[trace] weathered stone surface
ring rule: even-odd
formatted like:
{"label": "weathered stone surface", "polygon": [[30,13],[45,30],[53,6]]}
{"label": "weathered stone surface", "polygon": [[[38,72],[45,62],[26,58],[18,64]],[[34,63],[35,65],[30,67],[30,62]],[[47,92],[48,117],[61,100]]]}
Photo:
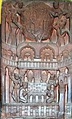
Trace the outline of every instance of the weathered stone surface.
{"label": "weathered stone surface", "polygon": [[24,28],[25,34],[26,37],[31,40],[37,40],[35,41],[41,40],[39,41],[44,40],[45,40],[49,38],[50,39],[52,32],[53,28],[52,23],[53,25],[53,20],[54,20],[51,14],[52,10],[50,6],[45,4],[46,3],[40,2],[34,2],[26,6],[24,10],[21,14],[21,18],[22,24]]}

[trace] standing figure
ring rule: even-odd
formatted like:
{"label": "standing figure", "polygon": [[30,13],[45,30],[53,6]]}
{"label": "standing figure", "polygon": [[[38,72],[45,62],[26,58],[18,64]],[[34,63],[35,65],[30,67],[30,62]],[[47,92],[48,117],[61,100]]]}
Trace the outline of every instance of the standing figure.
{"label": "standing figure", "polygon": [[[19,1],[14,4],[14,9],[16,9],[15,18],[13,19],[13,24],[17,26],[16,30],[15,30],[15,36],[16,36],[17,44],[21,43],[23,41],[25,40],[24,28],[21,22],[21,15],[22,15],[22,13],[24,11],[24,5],[23,2],[19,2]],[[16,17],[17,17],[17,18]],[[16,18],[16,19],[15,18]]]}
{"label": "standing figure", "polygon": [[15,102],[19,102],[19,92],[21,80],[19,74],[19,69],[17,68],[15,68],[13,73],[11,77],[11,79],[13,83],[12,82],[13,86],[12,85],[13,88],[11,94],[13,99]]}
{"label": "standing figure", "polygon": [[45,83],[47,80],[47,73],[44,69],[41,74],[41,82]]}
{"label": "standing figure", "polygon": [[63,80],[61,78],[59,81],[59,87],[60,97],[59,102],[60,110],[60,114],[63,115],[64,113],[65,101],[65,85]]}
{"label": "standing figure", "polygon": [[22,41],[23,39],[24,41],[25,36],[24,38],[24,33],[22,29],[21,20],[20,15],[21,17],[21,13],[23,9],[23,3],[21,2],[22,3],[16,2],[14,4],[10,4],[12,3],[10,2],[4,4],[4,9],[5,23],[6,26],[4,27],[6,28],[5,31],[5,42],[11,44],[16,45]]}
{"label": "standing figure", "polygon": [[67,99],[66,97],[66,103],[71,103],[71,77],[69,73],[69,68],[67,67],[65,67],[64,74],[65,72],[65,77],[64,78],[66,86],[66,95]]}
{"label": "standing figure", "polygon": [[33,83],[34,82],[35,82],[34,76],[34,72],[32,70],[28,70],[27,73],[27,75],[28,81]]}
{"label": "standing figure", "polygon": [[5,42],[10,44],[11,42],[12,44],[16,41],[13,40],[17,39],[15,37],[15,30],[17,27],[17,26],[13,24],[13,20],[16,19],[15,14],[16,14],[16,10],[12,8],[14,7],[12,6],[11,2],[9,2],[4,4],[4,8],[5,22]]}
{"label": "standing figure", "polygon": [[47,74],[47,79],[46,83],[48,84],[51,74],[49,71]]}
{"label": "standing figure", "polygon": [[67,25],[67,19],[66,15],[62,15],[58,18],[60,19],[59,22],[60,35],[60,39],[61,43],[60,41],[61,45],[64,43],[64,45],[69,43],[70,37],[70,33],[69,29]]}
{"label": "standing figure", "polygon": [[53,23],[53,27],[56,31],[57,39],[57,41],[60,46],[62,46],[69,43],[70,36],[70,32],[68,28],[66,28],[67,26],[66,27],[67,23],[67,19],[66,15],[62,15],[62,13],[59,17],[55,18],[54,25]]}

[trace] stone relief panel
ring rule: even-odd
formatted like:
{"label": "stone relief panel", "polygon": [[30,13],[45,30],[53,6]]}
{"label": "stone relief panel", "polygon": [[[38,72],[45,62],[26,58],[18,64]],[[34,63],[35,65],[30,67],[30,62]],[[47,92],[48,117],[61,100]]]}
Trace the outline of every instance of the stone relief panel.
{"label": "stone relief panel", "polygon": [[[38,70],[38,72],[40,72],[37,76],[35,75],[36,71],[37,70],[27,70],[21,71],[21,69],[17,68],[17,67],[13,69],[14,70],[8,68],[7,66],[5,69],[5,78],[6,82],[5,80],[6,85],[9,85],[6,88],[6,93],[7,93],[6,97],[7,99],[6,101],[10,103],[12,103],[12,101],[18,103],[22,102],[23,103],[27,103],[29,99],[28,98],[29,93],[31,96],[34,95],[36,100],[36,96],[37,94],[39,95],[37,91],[38,91],[41,89],[38,87],[43,85],[45,87],[45,91],[44,93],[46,101],[45,103],[60,102],[60,101],[62,98],[60,97],[61,93],[60,91],[62,91],[62,94],[67,97],[64,97],[67,102],[68,102],[68,98],[69,98],[68,95],[69,87],[68,80],[72,80],[70,79],[69,78],[69,70],[66,66],[63,70],[63,71],[58,70],[56,71],[55,71],[51,72],[53,71],[43,70]],[[37,78],[39,74],[40,81],[38,80],[37,82]],[[34,91],[34,94],[30,93],[33,91]],[[10,98],[8,101],[9,96]],[[34,89],[32,87],[33,85]],[[43,96],[43,91],[42,94]],[[36,94],[35,92],[36,90]],[[65,92],[65,95],[64,94]]]}
{"label": "stone relief panel", "polygon": [[[33,2],[27,5],[25,5],[23,4],[25,3],[17,1],[19,2],[11,2],[13,3],[8,2],[4,3],[3,8],[3,12],[2,16],[4,16],[5,20],[3,20],[4,23],[6,27],[6,29],[3,29],[5,34],[3,41],[10,44],[17,45],[22,42],[28,41],[35,42],[43,42],[43,41],[59,43],[57,44],[61,46],[68,44],[70,41],[70,35],[71,37],[69,25],[70,20],[70,17],[67,12],[63,9],[65,6],[64,4],[62,8],[61,9],[61,5],[59,3],[55,3],[54,1],[53,5],[50,5],[43,2]],[[54,42],[53,39],[55,36],[56,40],[54,38]]]}
{"label": "stone relief panel", "polygon": [[[9,2],[9,1],[3,3],[2,22],[2,61],[1,59],[2,65],[2,82],[3,88],[2,86],[3,98],[3,106],[5,109],[5,113],[3,112],[2,114],[6,114],[7,118],[8,119],[12,118],[10,119],[17,118],[33,118],[35,119],[35,117],[40,118],[51,118],[64,119],[62,118],[67,116],[65,115],[71,114],[71,109],[68,114],[66,111],[68,105],[71,106],[71,87],[72,89],[71,82],[72,76],[70,72],[72,72],[70,68],[69,68],[72,63],[72,53],[71,34],[71,30],[70,26],[71,22],[71,13],[69,13],[71,10],[71,6],[69,3],[67,4],[64,3],[62,4],[58,2],[43,2],[45,1],[39,2],[31,2],[27,3],[20,1],[13,1]],[[4,118],[3,115],[2,118]]]}

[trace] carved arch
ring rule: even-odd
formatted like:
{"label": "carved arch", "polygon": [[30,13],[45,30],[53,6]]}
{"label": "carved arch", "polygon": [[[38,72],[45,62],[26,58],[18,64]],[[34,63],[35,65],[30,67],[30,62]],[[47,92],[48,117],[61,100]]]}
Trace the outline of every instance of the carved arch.
{"label": "carved arch", "polygon": [[40,57],[42,61],[52,61],[55,55],[55,53],[54,49],[49,46],[45,47],[43,47],[40,51]]}
{"label": "carved arch", "polygon": [[68,59],[69,55],[69,51],[68,50],[64,50],[62,53],[63,57],[63,59]]}
{"label": "carved arch", "polygon": [[59,55],[57,58],[58,61],[62,61],[69,58],[69,51],[67,50],[63,50]]}
{"label": "carved arch", "polygon": [[13,52],[11,50],[7,50],[3,48],[2,50],[3,56],[9,59],[11,58],[12,55],[13,57]]}
{"label": "carved arch", "polygon": [[20,52],[20,57],[24,60],[34,60],[35,56],[36,52],[35,54],[35,49],[30,46],[26,46],[22,48]]}

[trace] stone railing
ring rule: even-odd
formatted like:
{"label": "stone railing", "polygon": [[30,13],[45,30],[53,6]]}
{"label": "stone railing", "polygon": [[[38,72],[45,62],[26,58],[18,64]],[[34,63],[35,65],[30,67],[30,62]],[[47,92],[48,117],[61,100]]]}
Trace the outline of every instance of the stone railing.
{"label": "stone railing", "polygon": [[7,59],[3,57],[2,59],[2,63],[6,65],[8,65],[14,67],[24,68],[28,69],[26,68],[31,69],[52,69],[53,70],[54,69],[55,70],[62,67],[67,66],[72,64],[72,58],[64,60],[65,61],[59,62],[50,62],[36,61],[18,61]]}
{"label": "stone railing", "polygon": [[72,103],[67,103],[65,106],[65,119],[72,119]]}
{"label": "stone railing", "polygon": [[58,65],[58,63],[56,62],[44,62],[40,61],[42,62],[38,61],[32,61],[34,62],[30,61],[21,61],[19,62],[18,63],[18,67],[23,68],[28,68],[32,69],[30,68],[35,69],[57,69]]}
{"label": "stone railing", "polygon": [[32,104],[27,103],[29,104],[22,104],[18,103],[20,104],[16,103],[18,104],[7,104],[3,105],[3,108],[2,113],[4,114],[5,112],[7,119],[18,119],[16,118],[21,119],[29,119],[42,118],[40,119],[44,118],[47,119],[45,118],[49,119],[47,118],[53,118],[57,119],[58,118],[59,106],[59,105],[55,103],[53,104],[47,105],[42,103],[40,104],[41,103],[37,104],[36,103],[34,104],[30,103]]}
{"label": "stone railing", "polygon": [[67,66],[72,64],[72,58],[68,58],[70,59],[66,59],[60,62],[58,62],[58,67],[62,67]]}
{"label": "stone railing", "polygon": [[17,66],[17,61],[13,60],[7,59],[3,57],[4,58],[1,58],[3,64],[15,67]]}
{"label": "stone railing", "polygon": [[[38,103],[40,104],[36,103],[24,103],[26,104],[22,103],[24,104],[18,103],[10,103],[6,104],[7,103],[3,104],[2,104],[1,119],[34,119],[39,118],[43,119],[41,118],[45,119],[43,118],[47,119],[51,119],[49,118],[55,119],[59,119],[57,118],[61,119],[61,115],[59,111],[59,107],[58,103],[49,104],[43,103]],[[64,115],[65,119],[72,119],[72,103],[67,103],[65,106],[65,111]]]}

